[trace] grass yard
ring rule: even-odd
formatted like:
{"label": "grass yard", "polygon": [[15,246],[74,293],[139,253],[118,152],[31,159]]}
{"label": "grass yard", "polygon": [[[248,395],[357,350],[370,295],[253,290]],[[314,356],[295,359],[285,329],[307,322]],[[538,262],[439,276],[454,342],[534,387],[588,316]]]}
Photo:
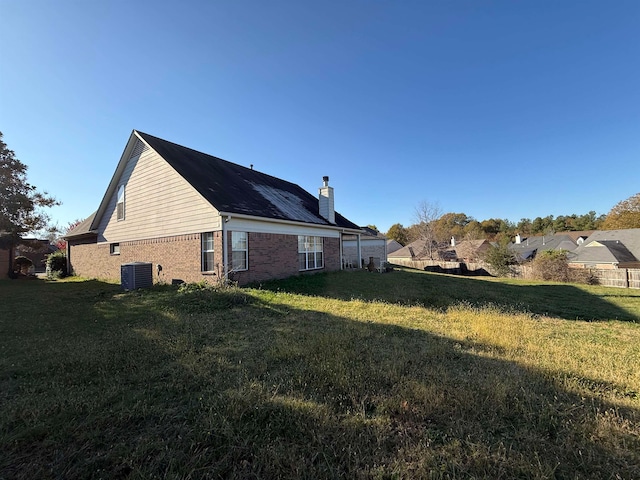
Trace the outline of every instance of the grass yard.
{"label": "grass yard", "polygon": [[219,292],[162,286],[146,291],[121,293],[117,285],[93,281],[0,281],[0,479],[151,478],[506,478],[640,478],[640,291],[586,286],[458,277],[404,270],[382,275],[359,272],[316,275]]}

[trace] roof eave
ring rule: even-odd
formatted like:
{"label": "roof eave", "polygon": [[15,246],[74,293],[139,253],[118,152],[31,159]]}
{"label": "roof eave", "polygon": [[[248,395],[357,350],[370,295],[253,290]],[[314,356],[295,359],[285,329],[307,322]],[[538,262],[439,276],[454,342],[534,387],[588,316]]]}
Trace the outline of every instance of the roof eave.
{"label": "roof eave", "polygon": [[61,238],[67,241],[70,240],[75,240],[89,238],[96,237],[98,236],[98,232],[94,230],[90,231],[79,234],[73,235],[74,234],[62,236],[64,237]]}
{"label": "roof eave", "polygon": [[362,229],[353,229],[346,227],[342,227],[337,225],[314,223],[299,221],[256,216],[231,212],[219,211],[220,216],[226,216],[258,221],[265,221],[274,223],[278,223],[290,225],[313,227],[325,229],[336,230],[345,233],[362,234]]}
{"label": "roof eave", "polygon": [[108,206],[111,198],[113,196],[130,157],[136,144],[136,140],[139,140],[143,142],[148,146],[146,142],[138,135],[136,130],[134,128],[131,133],[128,141],[122,154],[115,171],[111,179],[93,220],[90,226],[91,230],[96,230],[100,222],[100,221]]}

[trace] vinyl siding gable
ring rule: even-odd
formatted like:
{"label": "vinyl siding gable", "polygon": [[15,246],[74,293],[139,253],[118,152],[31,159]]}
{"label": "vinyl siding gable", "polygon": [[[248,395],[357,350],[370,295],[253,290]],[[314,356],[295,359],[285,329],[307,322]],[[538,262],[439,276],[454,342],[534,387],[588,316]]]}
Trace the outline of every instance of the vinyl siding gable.
{"label": "vinyl siding gable", "polygon": [[156,152],[138,140],[139,144],[135,148],[118,181],[118,187],[124,184],[124,220],[117,220],[117,187],[111,198],[98,227],[98,242],[116,242],[194,233],[217,230],[220,228],[218,212]]}

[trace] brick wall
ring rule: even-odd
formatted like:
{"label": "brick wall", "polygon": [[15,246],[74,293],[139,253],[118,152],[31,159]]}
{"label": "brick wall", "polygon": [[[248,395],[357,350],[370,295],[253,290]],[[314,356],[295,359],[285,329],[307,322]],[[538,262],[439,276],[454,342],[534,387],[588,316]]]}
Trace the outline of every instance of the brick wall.
{"label": "brick wall", "polygon": [[[72,270],[75,274],[83,277],[114,280],[120,280],[120,266],[125,263],[136,262],[150,262],[154,264],[154,282],[161,282],[170,283],[174,280],[181,280],[187,282],[194,282],[212,278],[212,274],[201,274],[201,240],[199,234],[192,234],[126,242],[120,242],[120,255],[110,255],[110,244],[83,243],[71,242],[70,252],[70,258]],[[216,239],[216,251],[221,251],[221,238]],[[161,265],[161,269],[158,273],[157,265]],[[217,238],[221,234],[216,232]]]}
{"label": "brick wall", "polygon": [[[170,283],[174,280],[181,280],[187,282],[197,282],[203,280],[214,281],[223,274],[223,266],[217,263],[217,275],[201,274],[201,243],[200,234],[191,234],[128,242],[120,242],[120,255],[111,255],[109,244],[98,244],[90,242],[70,242],[70,258],[72,270],[75,274],[84,277],[119,281],[120,277],[120,265],[132,262],[150,262],[154,264],[154,282]],[[299,274],[297,236],[262,233],[248,233],[249,255],[249,270],[233,273],[232,278],[240,284],[288,277]],[[340,270],[339,238],[324,238],[324,254],[325,268],[319,271]],[[215,263],[222,259],[222,232],[214,232]],[[231,232],[228,232],[228,248],[229,266],[232,255],[231,242]],[[161,272],[156,271],[158,263],[162,267]]]}

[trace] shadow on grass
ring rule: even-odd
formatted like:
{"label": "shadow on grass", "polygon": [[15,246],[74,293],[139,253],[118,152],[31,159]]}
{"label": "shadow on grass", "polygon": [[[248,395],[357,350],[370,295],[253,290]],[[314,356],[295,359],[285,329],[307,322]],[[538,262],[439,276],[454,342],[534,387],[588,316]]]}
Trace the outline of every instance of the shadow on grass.
{"label": "shadow on grass", "polygon": [[255,288],[334,298],[344,300],[359,299],[400,304],[417,304],[432,308],[444,308],[461,303],[481,306],[489,304],[499,306],[507,311],[554,317],[570,320],[600,321],[605,320],[640,321],[640,293],[633,295],[622,291],[620,295],[612,294],[610,289],[559,283],[549,284],[466,277],[401,269],[385,274],[373,274],[365,272],[341,272],[295,277],[289,279],[262,283]]}
{"label": "shadow on grass", "polygon": [[[62,303],[75,302],[76,313],[50,317],[51,328],[45,329],[31,318],[2,324],[6,335],[0,342],[3,348],[0,441],[0,478],[164,477],[187,478],[640,478],[639,410],[617,408],[594,395],[569,393],[552,375],[486,356],[493,346],[460,342],[401,327],[361,322],[311,310],[297,310],[283,303],[254,301],[206,313],[181,312],[173,290],[166,289],[120,294],[109,285],[88,284],[84,293],[71,284],[50,285]],[[38,351],[23,351],[33,345],[41,345]]]}

